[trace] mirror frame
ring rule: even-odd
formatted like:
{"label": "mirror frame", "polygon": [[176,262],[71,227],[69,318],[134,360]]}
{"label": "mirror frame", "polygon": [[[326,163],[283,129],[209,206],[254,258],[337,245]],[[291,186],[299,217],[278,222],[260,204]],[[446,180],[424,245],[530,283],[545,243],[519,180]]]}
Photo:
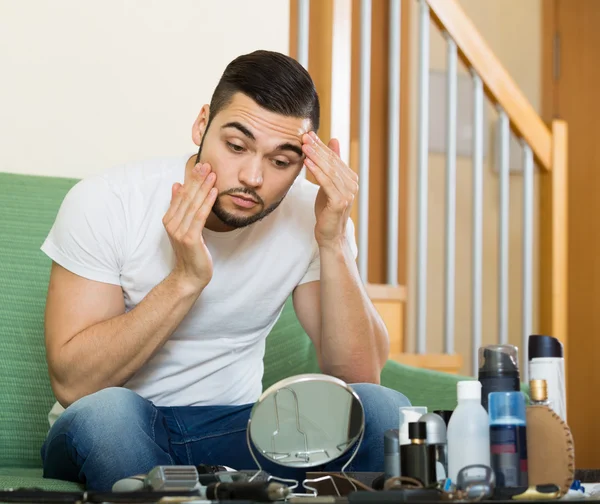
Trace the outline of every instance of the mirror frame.
{"label": "mirror frame", "polygon": [[[292,376],[281,380],[266,389],[260,396],[253,406],[250,415],[247,428],[247,440],[253,457],[252,448],[256,449],[259,454],[268,461],[283,467],[288,467],[301,469],[314,467],[328,463],[338,459],[350,451],[358,442],[360,447],[364,433],[365,425],[365,416],[364,407],[360,398],[351,386],[342,380],[329,375],[314,373],[310,373]],[[357,401],[361,408],[362,416],[360,428],[357,434],[342,452],[330,461],[326,462],[319,461],[318,463],[305,465],[291,465],[283,464],[278,461],[264,455],[258,446],[256,445],[252,435],[252,421],[255,411],[273,394],[278,391],[296,384],[306,382],[323,382],[335,385],[343,389],[351,395],[353,399]],[[351,460],[355,457],[352,455]]]}

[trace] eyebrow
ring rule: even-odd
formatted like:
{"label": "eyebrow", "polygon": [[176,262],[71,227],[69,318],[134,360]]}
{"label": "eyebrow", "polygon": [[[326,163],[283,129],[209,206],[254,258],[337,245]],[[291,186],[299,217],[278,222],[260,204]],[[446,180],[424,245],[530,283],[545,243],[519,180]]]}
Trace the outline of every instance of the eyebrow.
{"label": "eyebrow", "polygon": [[255,142],[256,138],[250,130],[240,123],[236,121],[233,122],[230,122],[225,124],[220,128],[222,129],[229,128],[233,128],[237,129],[247,137]]}
{"label": "eyebrow", "polygon": [[285,143],[280,145],[275,149],[279,151],[284,150],[288,150],[292,151],[298,155],[299,156],[303,158],[304,154],[302,150],[299,146],[289,143]]}
{"label": "eyebrow", "polygon": [[[224,124],[220,129],[233,128],[239,130],[243,134],[252,141],[256,141],[254,134],[246,127],[242,124],[236,121]],[[297,154],[299,156],[303,158],[304,154],[301,148],[297,145],[290,143],[285,143],[280,145],[275,149],[278,151],[288,150]]]}

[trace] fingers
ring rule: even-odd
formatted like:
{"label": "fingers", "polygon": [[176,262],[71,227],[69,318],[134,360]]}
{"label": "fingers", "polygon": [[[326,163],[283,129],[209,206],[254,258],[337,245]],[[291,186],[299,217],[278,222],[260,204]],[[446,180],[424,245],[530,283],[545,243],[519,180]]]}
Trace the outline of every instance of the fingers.
{"label": "fingers", "polygon": [[212,187],[200,207],[193,216],[191,223],[187,232],[187,236],[191,243],[195,243],[199,240],[205,225],[207,219],[212,209],[218,194],[218,189]]}
{"label": "fingers", "polygon": [[319,169],[332,180],[338,190],[348,198],[353,198],[358,191],[358,176],[343,162],[339,156],[339,143],[336,139],[332,139],[326,147],[312,131],[309,135],[305,135],[303,139],[304,143],[302,147],[303,151],[306,155],[305,162],[306,165],[313,173],[315,168]]}
{"label": "fingers", "polygon": [[328,196],[336,200],[342,199],[343,195],[347,190],[340,177],[332,177],[327,173],[322,168],[307,157],[305,160],[305,165],[315,177],[318,183],[325,191]]}
{"label": "fingers", "polygon": [[[184,186],[178,183],[174,184],[172,188],[172,198],[170,206],[163,219],[163,223],[169,232],[172,236],[179,229],[192,204],[196,210],[201,206],[202,202],[206,196],[216,180],[216,175],[211,172],[210,165],[206,164],[200,164],[195,166],[190,175],[189,179]],[[196,201],[196,197],[201,189],[208,180],[209,187],[205,189],[200,201]],[[189,221],[193,218],[193,213]]]}
{"label": "fingers", "polygon": [[328,148],[332,150],[339,158],[340,155],[340,147],[338,139],[332,138],[328,144]]}
{"label": "fingers", "polygon": [[184,214],[182,215],[181,222],[178,228],[178,233],[184,235],[187,233],[195,218],[197,213],[204,204],[210,192],[214,187],[216,180],[216,175],[212,172],[205,177],[203,182],[194,195],[192,200],[186,209]]}
{"label": "fingers", "polygon": [[180,183],[174,183],[172,187],[172,194],[171,203],[174,200],[179,190],[182,186]]}
{"label": "fingers", "polygon": [[314,152],[306,154],[317,164],[326,163],[339,169],[343,174],[348,176],[352,180],[358,181],[358,177],[355,172],[348,167],[340,158],[340,152],[339,141],[336,139],[331,139],[329,145],[325,145],[319,137],[313,132],[307,133],[303,138],[304,143],[312,147]]}
{"label": "fingers", "polygon": [[167,225],[166,224],[171,221],[177,210],[181,202],[182,195],[180,193],[183,186],[179,183],[175,183],[172,187],[172,193],[171,202],[168,210],[163,218],[163,224]]}
{"label": "fingers", "polygon": [[192,203],[196,194],[206,179],[211,173],[210,165],[206,164],[198,164],[193,169],[187,181],[180,191],[180,198],[177,209],[174,213],[173,218],[177,223],[177,227],[180,224],[189,207]]}

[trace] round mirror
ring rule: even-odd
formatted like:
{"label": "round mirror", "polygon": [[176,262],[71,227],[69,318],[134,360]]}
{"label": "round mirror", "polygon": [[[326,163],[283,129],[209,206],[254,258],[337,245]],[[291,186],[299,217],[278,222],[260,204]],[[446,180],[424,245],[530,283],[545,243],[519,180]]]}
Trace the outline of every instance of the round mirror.
{"label": "round mirror", "polygon": [[348,451],[362,435],[364,427],[364,411],[358,395],[343,381],[326,375],[316,374],[305,374],[282,380],[266,390],[257,401],[252,410],[249,425],[249,436],[256,449],[267,459],[280,465],[290,467],[312,467],[327,463],[338,458]]}

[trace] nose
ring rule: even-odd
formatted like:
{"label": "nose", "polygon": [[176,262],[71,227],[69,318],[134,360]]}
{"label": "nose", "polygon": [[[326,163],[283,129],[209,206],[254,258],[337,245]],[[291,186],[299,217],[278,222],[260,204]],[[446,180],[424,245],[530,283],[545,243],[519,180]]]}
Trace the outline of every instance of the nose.
{"label": "nose", "polygon": [[261,160],[255,157],[254,159],[246,161],[240,171],[238,176],[239,180],[244,186],[252,188],[257,188],[263,185],[263,172],[262,167]]}

